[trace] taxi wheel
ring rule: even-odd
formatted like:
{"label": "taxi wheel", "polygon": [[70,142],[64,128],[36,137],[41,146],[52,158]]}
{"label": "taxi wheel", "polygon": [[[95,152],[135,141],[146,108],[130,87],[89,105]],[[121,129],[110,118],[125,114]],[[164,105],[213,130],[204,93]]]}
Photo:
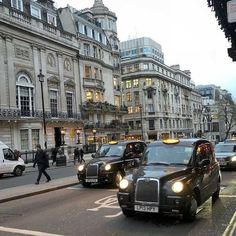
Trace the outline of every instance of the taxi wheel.
{"label": "taxi wheel", "polygon": [[130,210],[123,208],[122,209],[123,214],[127,217],[133,217],[135,213],[133,210]]}
{"label": "taxi wheel", "polygon": [[84,182],[82,183],[83,187],[86,187],[87,188],[91,186],[91,183],[88,183]]}
{"label": "taxi wheel", "polygon": [[13,172],[13,175],[16,176],[21,176],[23,172],[22,168],[18,166],[16,166]]}
{"label": "taxi wheel", "polygon": [[194,221],[194,218],[195,220],[198,205],[197,200],[195,195],[193,194],[191,198],[191,201],[186,211],[183,215],[184,220],[188,221],[189,222]]}
{"label": "taxi wheel", "polygon": [[123,177],[122,173],[119,171],[117,171],[117,172],[114,179],[113,186],[118,188],[119,186],[119,184]]}

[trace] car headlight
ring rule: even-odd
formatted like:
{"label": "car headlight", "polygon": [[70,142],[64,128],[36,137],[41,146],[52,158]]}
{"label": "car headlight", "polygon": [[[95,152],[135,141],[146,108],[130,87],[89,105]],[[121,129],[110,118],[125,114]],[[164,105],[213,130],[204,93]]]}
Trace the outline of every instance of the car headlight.
{"label": "car headlight", "polygon": [[122,179],[119,184],[120,189],[124,189],[123,190],[127,188],[129,184],[128,180],[126,179]]}
{"label": "car headlight", "polygon": [[231,161],[236,162],[236,156],[233,156],[231,160]]}
{"label": "car headlight", "polygon": [[111,165],[110,164],[106,164],[104,169],[107,171],[109,171],[111,169]]}
{"label": "car headlight", "polygon": [[85,167],[84,165],[79,165],[78,167],[78,171],[83,171]]}
{"label": "car headlight", "polygon": [[183,190],[184,186],[182,182],[176,181],[178,182],[175,182],[172,186],[172,191],[176,193],[179,193]]}

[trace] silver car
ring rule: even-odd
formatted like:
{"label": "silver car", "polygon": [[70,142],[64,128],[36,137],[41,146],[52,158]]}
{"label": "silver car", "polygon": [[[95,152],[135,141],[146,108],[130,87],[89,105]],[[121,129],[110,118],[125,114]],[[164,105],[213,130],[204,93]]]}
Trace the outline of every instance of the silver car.
{"label": "silver car", "polygon": [[216,158],[219,163],[221,168],[224,169],[222,168],[232,169],[236,170],[236,143],[230,142],[226,142],[228,143],[220,143],[215,146],[215,152]]}

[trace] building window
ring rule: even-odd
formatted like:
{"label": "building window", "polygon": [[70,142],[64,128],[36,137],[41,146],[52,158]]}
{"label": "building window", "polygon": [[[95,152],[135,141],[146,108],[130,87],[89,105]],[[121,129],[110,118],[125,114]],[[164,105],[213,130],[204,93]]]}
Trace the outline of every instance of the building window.
{"label": "building window", "polygon": [[134,72],[137,71],[139,71],[139,64],[134,64]]}
{"label": "building window", "polygon": [[18,10],[23,11],[23,1],[21,0],[11,0],[11,7],[16,8]]}
{"label": "building window", "polygon": [[134,99],[135,103],[139,103],[139,91],[135,91],[134,94]]}
{"label": "building window", "polygon": [[155,130],[155,121],[153,120],[149,120],[149,130]]}
{"label": "building window", "polygon": [[71,93],[66,93],[66,99],[67,109],[67,113],[69,118],[73,118],[73,94]]}
{"label": "building window", "polygon": [[91,70],[91,66],[85,66],[85,78],[91,78],[91,74],[92,74]]}
{"label": "building window", "polygon": [[152,79],[150,78],[146,78],[148,79],[145,79],[146,86],[152,86]]}
{"label": "building window", "polygon": [[88,26],[84,25],[84,34],[87,36],[88,35],[87,31],[87,27]]}
{"label": "building window", "polygon": [[40,9],[36,7],[31,5],[31,16],[35,17],[39,19],[41,19],[41,10]]}
{"label": "building window", "polygon": [[100,92],[96,92],[95,96],[96,98],[96,102],[101,102],[102,100],[102,94]]}
{"label": "building window", "polygon": [[126,81],[126,88],[131,88],[132,87],[132,83],[131,80],[127,80],[129,81]]}
{"label": "building window", "polygon": [[29,150],[29,133],[28,129],[24,129],[20,130],[20,136],[21,146],[21,150]]}
{"label": "building window", "polygon": [[130,92],[126,93],[126,100],[127,102],[131,102],[132,100],[132,96]]}
{"label": "building window", "polygon": [[48,13],[47,16],[47,20],[48,24],[55,26],[57,26],[56,17],[57,16]]}
{"label": "building window", "polygon": [[163,129],[163,122],[161,118],[160,121],[160,129]]}
{"label": "building window", "polygon": [[152,92],[154,91],[150,90],[147,90],[147,95],[148,99],[152,99],[152,95],[153,93]]}
{"label": "building window", "polygon": [[32,129],[32,148],[35,148],[38,143],[39,145],[39,129]]}
{"label": "building window", "polygon": [[89,101],[93,101],[93,92],[91,91],[87,91],[86,94],[86,100]]}
{"label": "building window", "polygon": [[19,108],[21,112],[21,116],[23,116],[28,117],[33,115],[34,109],[33,87],[33,86],[29,78],[25,75],[20,75],[18,78],[16,85],[16,102],[17,108]]}
{"label": "building window", "polygon": [[149,69],[148,64],[144,63],[146,64],[143,64],[143,68],[144,70],[148,70]]}
{"label": "building window", "polygon": [[139,80],[138,79],[134,79],[133,82],[133,87],[139,87]]}
{"label": "building window", "polygon": [[84,55],[86,56],[90,56],[90,45],[88,44],[84,44]]}
{"label": "building window", "polygon": [[57,93],[57,91],[51,90],[50,91],[50,103],[51,113],[52,117],[57,117],[58,115],[58,108],[57,110],[58,106]]}
{"label": "building window", "polygon": [[94,78],[97,79],[99,78],[98,68],[94,68]]}
{"label": "building window", "polygon": [[95,46],[93,46],[93,57],[96,58],[97,58],[97,47]]}

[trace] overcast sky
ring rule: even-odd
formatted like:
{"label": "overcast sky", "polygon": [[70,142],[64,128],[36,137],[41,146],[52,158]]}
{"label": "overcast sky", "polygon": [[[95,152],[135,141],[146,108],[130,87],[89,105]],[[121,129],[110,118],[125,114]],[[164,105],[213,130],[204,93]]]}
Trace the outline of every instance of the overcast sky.
{"label": "overcast sky", "polygon": [[[235,99],[236,97],[236,62],[232,62],[232,58],[228,57],[227,50],[230,46],[230,42],[225,38],[224,32],[220,28],[214,14],[207,5],[207,0],[115,0],[103,0],[104,5],[108,7],[110,11],[115,12],[117,17],[118,38],[122,41],[138,37],[149,37],[162,45],[162,49],[165,57],[165,64],[169,66],[175,64],[179,64],[181,70],[190,70],[192,74],[192,79],[196,85],[203,84],[214,84],[230,91]],[[54,0],[57,8],[64,7],[68,4],[74,7],[78,10],[91,7],[95,0]]]}

